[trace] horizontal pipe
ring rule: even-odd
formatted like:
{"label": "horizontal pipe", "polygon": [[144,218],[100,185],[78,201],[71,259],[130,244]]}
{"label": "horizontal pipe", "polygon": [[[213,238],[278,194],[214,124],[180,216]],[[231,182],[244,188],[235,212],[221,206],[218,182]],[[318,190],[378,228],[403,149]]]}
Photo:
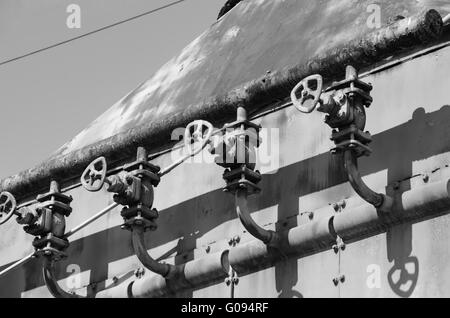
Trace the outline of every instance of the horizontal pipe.
{"label": "horizontal pipe", "polygon": [[368,67],[392,55],[437,39],[442,34],[443,26],[442,18],[436,10],[430,10],[396,22],[386,27],[378,29],[361,37],[356,38],[343,45],[333,46],[326,52],[312,58],[305,63],[299,64],[285,69],[272,72],[236,88],[226,94],[214,97],[204,102],[182,110],[178,113],[163,117],[159,121],[141,125],[67,154],[54,157],[32,169],[24,171],[16,175],[0,181],[0,190],[10,192],[20,201],[45,190],[51,179],[56,179],[62,182],[79,177],[87,165],[96,158],[103,156],[114,165],[135,156],[136,147],[143,146],[150,148],[163,146],[171,140],[171,134],[174,129],[185,126],[191,121],[199,119],[207,120],[214,124],[218,124],[234,117],[237,106],[243,106],[250,112],[254,112],[271,103],[287,97],[295,85],[302,79],[312,74],[321,73],[326,81],[332,80],[344,73],[346,65],[352,65],[358,69]]}
{"label": "horizontal pipe", "polygon": [[278,234],[280,238],[280,242],[277,248],[273,248],[262,243],[262,242],[254,240],[230,250],[229,257],[229,261],[231,266],[240,276],[254,271],[261,268],[266,268],[272,265],[277,261],[292,255],[296,256],[305,255],[314,251],[326,248],[336,243],[336,235],[332,227],[333,216],[331,215],[313,222],[293,228],[288,231]]}
{"label": "horizontal pipe", "polygon": [[387,228],[397,224],[439,215],[450,210],[450,180],[440,181],[423,187],[413,189],[403,193],[396,198],[392,212],[388,213],[381,212],[370,205],[363,205],[357,208],[349,210],[339,214],[334,217],[333,226],[336,233],[345,241],[353,240],[385,231]]}
{"label": "horizontal pipe", "polygon": [[191,261],[181,265],[176,265],[177,271],[169,280],[163,277],[150,272],[145,274],[142,278],[136,280],[130,283],[123,284],[97,293],[96,298],[144,298],[165,297],[184,290],[206,287],[210,285],[224,280],[228,275],[230,267],[228,260],[228,250],[209,255],[203,258]]}
{"label": "horizontal pipe", "polygon": [[284,242],[281,252],[267,247],[259,241],[253,241],[234,249],[230,250],[229,259],[231,267],[240,275],[252,272],[259,268],[267,268],[277,261],[289,255],[301,257],[330,248],[335,244],[338,236],[345,241],[353,241],[362,239],[366,237],[380,233],[397,224],[419,219],[436,216],[450,210],[450,179],[407,191],[397,197],[391,213],[382,212],[369,203],[350,209],[335,215],[331,215],[310,223],[293,228],[286,233],[279,235],[283,237]]}
{"label": "horizontal pipe", "polygon": [[230,267],[239,275],[245,275],[269,267],[278,261],[290,257],[302,257],[331,248],[335,243],[338,236],[346,242],[356,241],[372,235],[378,234],[395,225],[416,220],[434,217],[450,211],[450,179],[434,183],[407,191],[395,197],[393,211],[389,213],[380,212],[372,205],[366,203],[360,206],[349,209],[337,214],[330,215],[309,223],[304,224],[279,234],[280,238],[280,245],[274,248],[265,244],[259,240],[254,240],[229,250],[189,262],[183,265],[177,265],[181,274],[170,281],[158,275],[147,275],[140,279],[98,293],[96,297],[161,297],[171,295],[186,289],[199,289],[216,283],[228,276],[228,271]]}

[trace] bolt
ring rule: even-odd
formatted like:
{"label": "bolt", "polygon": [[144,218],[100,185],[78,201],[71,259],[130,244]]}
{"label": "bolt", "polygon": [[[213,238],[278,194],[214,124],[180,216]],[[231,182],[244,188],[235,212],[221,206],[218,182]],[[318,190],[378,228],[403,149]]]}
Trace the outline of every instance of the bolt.
{"label": "bolt", "polygon": [[341,275],[339,278],[340,282],[343,283],[345,282],[345,275]]}
{"label": "bolt", "polygon": [[230,278],[226,278],[225,281],[224,281],[227,286],[230,286],[231,284],[231,279]]}
{"label": "bolt", "polygon": [[211,249],[210,245],[209,247],[208,245],[205,250],[207,252],[205,253],[210,253]]}
{"label": "bolt", "polygon": [[424,174],[422,177],[423,182],[428,183],[429,179],[429,175],[428,174]]}
{"label": "bolt", "polygon": [[117,284],[119,280],[115,275],[112,279],[114,284]]}
{"label": "bolt", "polygon": [[239,244],[240,242],[240,236],[235,236],[233,239],[236,244]]}
{"label": "bolt", "polygon": [[335,278],[332,279],[334,280],[332,280],[335,286],[337,286],[339,284],[339,280],[336,276]]}
{"label": "bolt", "polygon": [[239,278],[238,277],[234,277],[232,280],[232,281],[234,285],[238,285],[239,281]]}
{"label": "bolt", "polygon": [[341,243],[343,244],[340,244],[340,248],[343,252],[346,248],[346,247],[345,243]]}

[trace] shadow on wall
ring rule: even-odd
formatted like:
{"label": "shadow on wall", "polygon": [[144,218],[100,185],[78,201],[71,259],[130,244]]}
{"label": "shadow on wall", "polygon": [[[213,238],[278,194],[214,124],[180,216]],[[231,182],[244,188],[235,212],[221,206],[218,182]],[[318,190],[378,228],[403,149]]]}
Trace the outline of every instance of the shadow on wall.
{"label": "shadow on wall", "polygon": [[[444,106],[438,111],[428,114],[422,109],[416,109],[410,121],[374,136],[372,156],[360,161],[360,170],[363,176],[387,169],[390,183],[410,177],[412,173],[412,162],[450,151],[450,106]],[[325,153],[282,168],[275,175],[265,175],[261,183],[263,194],[250,199],[250,209],[256,211],[279,205],[277,230],[281,230],[280,224],[285,223],[286,219],[295,220],[283,230],[296,226],[295,216],[299,214],[299,197],[344,183],[348,180],[342,170],[342,159]],[[196,248],[197,239],[222,224],[236,218],[232,196],[225,194],[220,189],[202,195],[161,211],[158,230],[146,236],[149,249],[178,239],[178,245],[173,251],[177,256],[177,263],[183,263],[192,259],[192,250]],[[106,280],[108,273],[108,264],[133,255],[130,233],[115,227],[83,238],[71,243],[68,253],[70,257],[59,264],[58,278],[65,277],[67,265],[76,263],[84,271],[90,271],[90,282],[94,284]],[[411,225],[402,225],[388,231],[388,260],[394,264],[389,274],[392,290],[399,296],[406,297],[411,295],[417,282],[419,265],[418,259],[412,256],[412,238]],[[21,292],[44,285],[38,261],[34,260],[0,279],[0,286],[8,286],[8,288],[0,288],[0,297],[20,297]],[[276,287],[279,297],[301,297],[300,292],[293,289],[298,283],[297,259],[291,259],[276,264]],[[229,233],[231,237],[238,233]],[[413,269],[409,268],[411,264],[415,265]],[[193,293],[187,293],[186,298]]]}

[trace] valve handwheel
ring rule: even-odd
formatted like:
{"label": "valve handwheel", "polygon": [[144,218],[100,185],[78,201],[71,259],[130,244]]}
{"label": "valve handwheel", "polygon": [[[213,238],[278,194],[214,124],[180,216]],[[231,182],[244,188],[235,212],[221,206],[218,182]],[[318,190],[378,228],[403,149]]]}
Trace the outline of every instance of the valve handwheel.
{"label": "valve handwheel", "polygon": [[95,160],[86,168],[81,177],[81,183],[83,187],[87,190],[91,192],[96,192],[100,190],[103,186],[105,182],[107,169],[107,165],[105,157],[100,157]]}
{"label": "valve handwheel", "polygon": [[305,113],[311,113],[316,107],[319,102],[322,93],[323,85],[323,79],[321,75],[316,74],[308,77],[299,82],[294,88],[291,93],[291,99],[294,105],[300,112]]}
{"label": "valve handwheel", "polygon": [[[189,156],[194,156],[204,149],[209,142],[212,136],[213,128],[212,124],[206,121],[201,120],[197,120],[192,122],[186,127],[185,132],[184,141],[187,148]],[[193,143],[201,142],[201,147],[197,148],[193,147]]]}
{"label": "valve handwheel", "polygon": [[4,224],[5,223],[12,217],[15,212],[17,207],[17,203],[14,197],[11,193],[7,192],[2,192],[0,195],[0,225]]}

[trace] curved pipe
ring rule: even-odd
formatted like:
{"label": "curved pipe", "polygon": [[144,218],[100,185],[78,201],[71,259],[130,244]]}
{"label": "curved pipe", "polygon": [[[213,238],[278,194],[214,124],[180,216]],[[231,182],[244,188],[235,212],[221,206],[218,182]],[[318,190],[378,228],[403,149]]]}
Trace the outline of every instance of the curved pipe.
{"label": "curved pipe", "polygon": [[56,298],[86,298],[75,294],[69,293],[65,291],[58,285],[57,280],[54,273],[54,263],[56,262],[49,257],[45,257],[44,261],[43,270],[43,277],[46,285],[52,295]]}
{"label": "curved pipe", "polygon": [[267,230],[259,226],[252,218],[249,211],[248,207],[248,203],[247,196],[248,196],[247,189],[241,189],[241,188],[237,190],[235,196],[236,210],[237,214],[246,230],[253,236],[261,241],[266,244],[274,243],[276,237],[276,233],[272,231]]}
{"label": "curved pipe", "polygon": [[167,278],[171,277],[174,272],[175,274],[176,266],[168,264],[161,263],[155,260],[148,254],[145,243],[144,234],[144,229],[142,226],[134,225],[132,228],[132,242],[134,251],[136,255],[144,267],[155,273]]}
{"label": "curved pipe", "polygon": [[352,150],[346,150],[344,153],[344,166],[347,173],[350,184],[357,194],[367,202],[371,204],[376,208],[384,212],[389,212],[392,208],[393,202],[392,198],[383,194],[375,192],[368,187],[364,182],[362,178],[358,169],[357,158],[355,152]]}

